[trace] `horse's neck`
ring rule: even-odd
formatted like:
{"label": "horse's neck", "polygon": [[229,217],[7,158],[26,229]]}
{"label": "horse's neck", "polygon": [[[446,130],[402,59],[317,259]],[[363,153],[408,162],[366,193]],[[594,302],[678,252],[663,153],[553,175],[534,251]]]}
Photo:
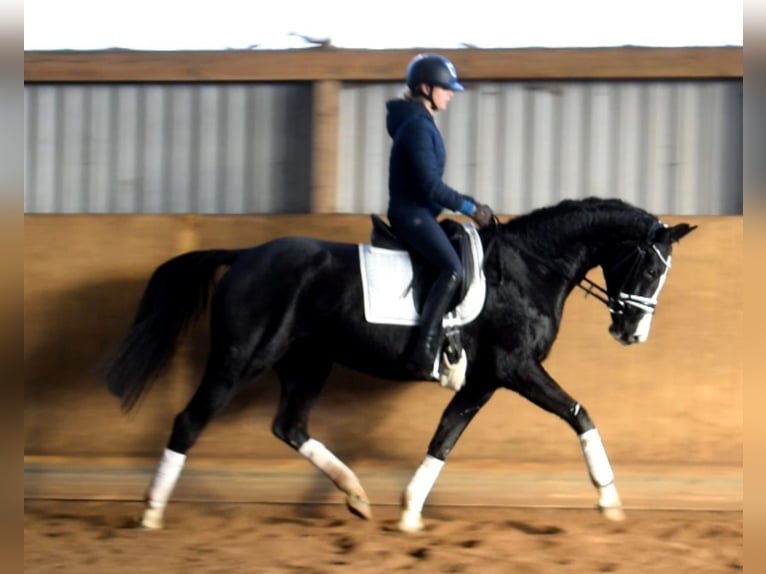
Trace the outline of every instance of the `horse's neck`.
{"label": "horse's neck", "polygon": [[584,277],[591,268],[595,267],[591,251],[586,244],[575,240],[558,242],[544,245],[532,241],[522,239],[514,243],[531,273],[544,275],[546,281],[554,281],[558,278],[563,285],[571,289]]}
{"label": "horse's neck", "polygon": [[[541,223],[539,227],[512,234],[509,243],[516,246],[533,274],[536,268],[539,273],[544,273],[548,282],[558,276],[567,288],[567,293],[580,283],[590,270],[600,266],[603,253],[622,237],[626,237],[626,230],[631,229],[631,233],[637,237],[640,232],[635,230],[635,217],[632,213],[597,212],[582,218],[582,223],[571,223],[572,216],[564,214]],[[633,216],[632,228],[627,221]]]}
{"label": "horse's neck", "polygon": [[604,255],[611,251],[616,243],[627,240],[638,240],[652,224],[652,216],[615,202],[572,202],[572,209],[562,206],[539,211],[518,222],[508,221],[502,243],[506,245],[505,269],[500,265],[501,280],[517,272],[519,277],[511,277],[509,289],[517,289],[520,285],[523,290],[543,292],[553,297],[554,308],[561,312],[565,300],[585,278],[588,272],[602,264]]}
{"label": "horse's neck", "polygon": [[560,215],[548,222],[548,229],[554,229],[549,235],[555,238],[551,243],[556,245],[558,249],[567,250],[570,246],[577,250],[578,246],[583,246],[588,252],[590,268],[600,265],[599,256],[616,243],[628,240],[637,240],[647,234],[653,220],[650,215],[624,204],[618,204],[618,206],[584,209],[578,213]]}

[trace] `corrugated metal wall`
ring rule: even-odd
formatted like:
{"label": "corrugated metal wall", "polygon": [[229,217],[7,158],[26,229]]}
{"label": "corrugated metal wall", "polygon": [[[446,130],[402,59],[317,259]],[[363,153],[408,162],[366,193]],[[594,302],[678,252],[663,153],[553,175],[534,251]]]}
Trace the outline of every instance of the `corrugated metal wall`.
{"label": "corrugated metal wall", "polygon": [[32,213],[239,213],[304,212],[310,209],[310,170],[312,89],[309,83],[270,84],[42,85],[25,86],[25,211]]}
{"label": "corrugated metal wall", "polygon": [[[446,183],[491,205],[500,213],[517,214],[566,198],[592,195],[620,197],[658,214],[708,215],[742,213],[742,85],[741,81],[550,82],[476,83],[454,97],[447,112],[436,115],[448,152]],[[342,212],[386,212],[387,158],[390,141],[385,131],[385,100],[401,94],[401,84],[345,86],[342,97],[338,203]]]}
{"label": "corrugated metal wall", "polygon": [[[33,84],[25,86],[25,212],[33,213],[263,213],[311,211],[311,83],[273,84],[167,84],[109,85]],[[593,195],[620,197],[658,214],[742,214],[742,81],[557,82],[474,83],[453,99],[449,112],[436,116],[448,149],[447,183],[490,204],[500,213],[516,214],[569,197]],[[400,94],[401,84],[345,84],[341,91],[336,211],[385,213],[389,140],[385,130],[385,101]]]}

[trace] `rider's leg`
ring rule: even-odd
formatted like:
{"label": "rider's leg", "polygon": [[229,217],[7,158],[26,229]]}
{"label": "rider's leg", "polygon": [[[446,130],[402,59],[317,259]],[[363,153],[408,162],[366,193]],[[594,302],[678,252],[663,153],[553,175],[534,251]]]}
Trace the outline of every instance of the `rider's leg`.
{"label": "rider's leg", "polygon": [[408,367],[417,377],[430,378],[436,358],[442,343],[442,320],[448,310],[463,279],[463,264],[438,221],[426,211],[400,219],[392,217],[392,224],[399,237],[409,245],[411,250],[417,253],[437,270],[438,274],[426,297],[421,311],[419,328],[408,361]]}
{"label": "rider's leg", "polygon": [[421,313],[418,335],[408,362],[408,367],[423,376],[430,375],[442,343],[442,321],[444,316],[449,309],[451,303],[460,284],[460,278],[453,270],[442,271],[430,290]]}

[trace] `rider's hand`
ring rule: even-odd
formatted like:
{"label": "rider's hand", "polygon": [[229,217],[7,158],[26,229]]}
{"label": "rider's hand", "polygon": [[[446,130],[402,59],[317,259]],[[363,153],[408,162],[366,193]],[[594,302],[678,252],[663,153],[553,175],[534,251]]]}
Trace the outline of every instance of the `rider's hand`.
{"label": "rider's hand", "polygon": [[493,211],[488,205],[477,203],[474,212],[471,217],[478,227],[483,227],[490,224],[495,218],[495,215]]}

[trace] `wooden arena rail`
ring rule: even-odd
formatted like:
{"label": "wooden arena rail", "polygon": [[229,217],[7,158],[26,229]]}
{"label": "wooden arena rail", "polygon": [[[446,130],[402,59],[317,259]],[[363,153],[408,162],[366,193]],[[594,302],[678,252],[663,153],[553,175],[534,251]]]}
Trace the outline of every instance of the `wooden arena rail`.
{"label": "wooden arena rail", "polygon": [[[131,50],[25,52],[25,82],[142,82],[315,81],[401,81],[405,64],[418,50],[352,50],[328,48],[285,50],[249,50],[156,52]],[[505,49],[499,50],[465,49],[438,51],[454,61],[463,80],[491,80],[588,79],[597,80],[620,79],[670,79],[743,78],[743,52],[741,47],[699,48],[654,48],[622,47],[583,49]]]}

